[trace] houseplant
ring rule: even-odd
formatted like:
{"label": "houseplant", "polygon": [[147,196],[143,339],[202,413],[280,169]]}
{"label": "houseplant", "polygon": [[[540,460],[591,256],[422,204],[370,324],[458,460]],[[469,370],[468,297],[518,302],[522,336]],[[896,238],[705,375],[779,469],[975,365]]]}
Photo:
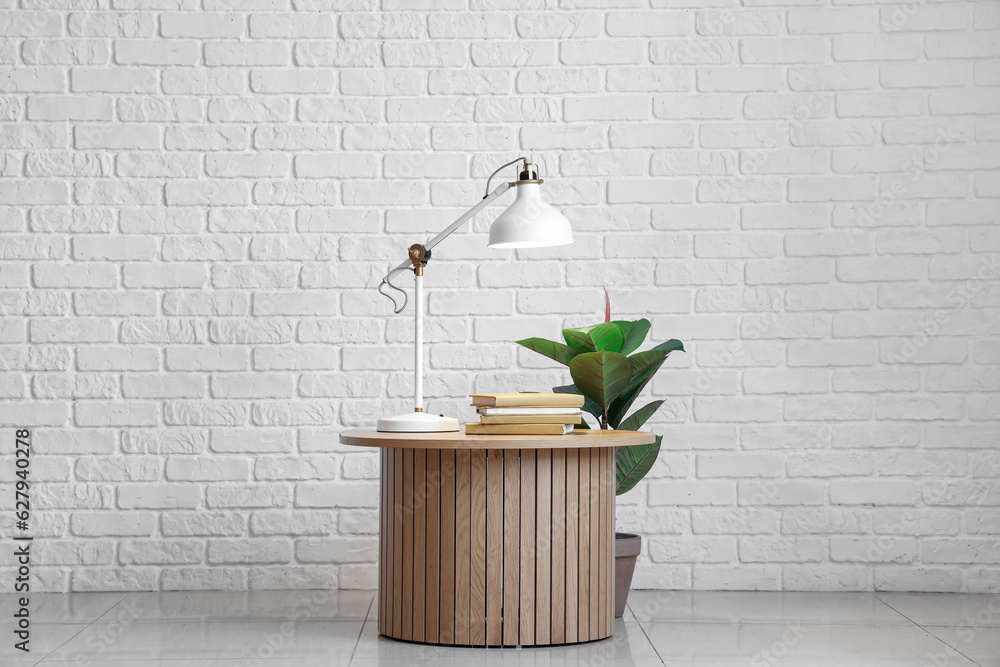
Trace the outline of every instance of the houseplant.
{"label": "houseplant", "polygon": [[[662,404],[663,400],[654,400],[628,414],[633,404],[673,350],[685,351],[681,341],[672,339],[641,352],[635,352],[644,342],[651,325],[646,318],[632,321],[611,320],[610,300],[606,296],[605,321],[588,327],[563,329],[565,344],[536,337],[519,340],[518,344],[569,367],[573,384],[552,388],[556,392],[582,394],[585,398],[584,410],[594,416],[601,429],[639,430]],[[615,473],[616,495],[621,495],[632,489],[650,470],[659,453],[662,436],[656,436],[654,444],[617,447],[615,452],[616,468]],[[639,536],[616,532],[615,617],[622,617],[640,544]],[[576,428],[591,428],[584,421]]]}

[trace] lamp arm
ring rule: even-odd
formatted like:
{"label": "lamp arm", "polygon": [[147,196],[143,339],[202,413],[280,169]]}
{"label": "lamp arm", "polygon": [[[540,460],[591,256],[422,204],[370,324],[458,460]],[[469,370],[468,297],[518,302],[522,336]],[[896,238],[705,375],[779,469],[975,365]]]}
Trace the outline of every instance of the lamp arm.
{"label": "lamp arm", "polygon": [[429,251],[444,239],[455,231],[484,208],[498,197],[506,192],[511,186],[509,182],[504,182],[496,188],[493,192],[489,193],[478,203],[461,216],[444,230],[424,244],[425,249]]}
{"label": "lamp arm", "polygon": [[[428,252],[478,213],[498,197],[506,192],[512,185],[508,182],[502,182],[496,189],[489,193],[479,202],[463,214],[450,225],[423,245],[424,249]],[[394,306],[394,311],[397,315],[404,309],[407,303],[407,296],[404,290],[391,283],[391,279],[398,273],[408,269],[412,269],[413,261],[408,258],[388,272],[379,285],[378,291],[392,301]],[[403,294],[402,304],[397,307],[397,303],[391,294],[381,291],[384,285]],[[519,160],[503,165],[505,167]]]}

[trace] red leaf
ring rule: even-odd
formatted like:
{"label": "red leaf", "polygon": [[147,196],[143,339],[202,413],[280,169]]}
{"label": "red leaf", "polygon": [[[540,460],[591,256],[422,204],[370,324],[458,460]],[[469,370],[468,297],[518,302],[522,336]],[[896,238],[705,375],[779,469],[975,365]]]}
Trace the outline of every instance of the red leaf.
{"label": "red leaf", "polygon": [[611,309],[609,296],[607,291],[605,287],[604,289],[606,300],[606,316],[605,323],[611,322]]}

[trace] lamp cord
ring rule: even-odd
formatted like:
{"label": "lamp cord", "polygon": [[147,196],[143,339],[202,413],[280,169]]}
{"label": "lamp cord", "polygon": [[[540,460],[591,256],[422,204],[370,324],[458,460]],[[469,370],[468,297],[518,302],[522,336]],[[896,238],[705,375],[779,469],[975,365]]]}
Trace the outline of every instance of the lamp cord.
{"label": "lamp cord", "polygon": [[[396,271],[395,270],[388,273],[382,280],[378,287],[378,292],[392,301],[395,315],[401,313],[405,308],[408,302],[408,297],[405,290],[391,283],[391,278]],[[402,305],[396,306],[397,303],[392,294],[383,291],[383,285],[387,285],[388,287],[401,293],[402,295]]]}
{"label": "lamp cord", "polygon": [[490,192],[490,183],[493,178],[503,169],[520,161],[526,161],[527,157],[521,156],[501,166],[494,171],[489,177],[487,181],[486,188],[486,194],[484,194],[484,199],[489,196]]}

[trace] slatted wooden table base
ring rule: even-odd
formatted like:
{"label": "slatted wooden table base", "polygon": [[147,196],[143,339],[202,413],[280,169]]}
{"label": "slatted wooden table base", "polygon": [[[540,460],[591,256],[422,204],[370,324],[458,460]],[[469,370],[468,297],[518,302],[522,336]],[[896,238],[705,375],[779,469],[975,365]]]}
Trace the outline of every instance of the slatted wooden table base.
{"label": "slatted wooden table base", "polygon": [[[614,632],[614,445],[644,444],[653,440],[649,433],[599,432],[582,435],[525,438],[470,437],[459,434],[386,434],[357,430],[342,433],[342,443],[382,447],[379,592],[379,633],[392,638],[433,644],[489,647],[554,645],[605,639]],[[477,446],[496,442],[500,447]]]}
{"label": "slatted wooden table base", "polygon": [[[389,637],[425,643],[486,646],[549,645],[604,639],[613,632],[614,520],[613,449],[605,447],[556,450],[491,449],[466,451],[386,448],[382,450],[383,484],[382,488],[379,632]],[[401,472],[402,485],[394,484]]]}

